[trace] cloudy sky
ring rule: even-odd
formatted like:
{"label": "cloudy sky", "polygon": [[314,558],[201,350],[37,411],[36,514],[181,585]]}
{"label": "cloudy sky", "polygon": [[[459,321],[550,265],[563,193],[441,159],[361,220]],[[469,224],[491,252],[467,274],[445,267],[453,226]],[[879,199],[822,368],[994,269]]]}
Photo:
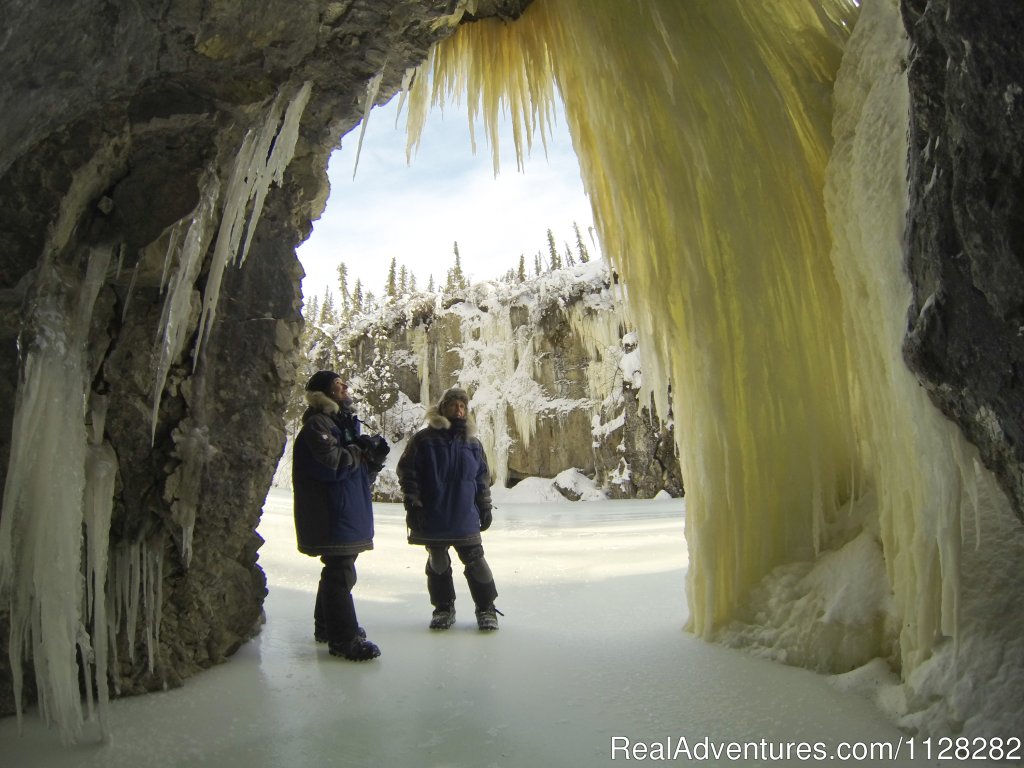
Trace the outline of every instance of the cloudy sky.
{"label": "cloudy sky", "polygon": [[532,270],[533,256],[539,249],[547,253],[546,229],[552,229],[561,252],[566,242],[574,243],[573,221],[578,223],[592,253],[599,251],[587,230],[593,225],[590,204],[583,191],[578,164],[562,115],[558,114],[547,144],[547,157],[538,139],[521,173],[517,170],[510,129],[504,121],[501,141],[501,173],[495,178],[490,150],[481,124],[476,127],[477,153],[473,155],[465,107],[448,106],[443,113],[435,107],[425,126],[421,143],[410,164],[406,160],[405,112],[396,121],[398,98],[373,110],[368,123],[355,179],[353,175],[360,127],[347,134],[330,161],[331,194],[322,217],[314,223],[313,235],[297,250],[307,275],[303,282],[304,296],[322,295],[326,285],[336,297],[338,263],[347,264],[350,289],[359,277],[365,288],[381,295],[392,257],[416,274],[418,288],[426,288],[430,275],[441,285],[454,262],[453,245],[457,240],[463,269],[471,280],[493,279],[518,266],[519,255],[525,253],[527,268]]}

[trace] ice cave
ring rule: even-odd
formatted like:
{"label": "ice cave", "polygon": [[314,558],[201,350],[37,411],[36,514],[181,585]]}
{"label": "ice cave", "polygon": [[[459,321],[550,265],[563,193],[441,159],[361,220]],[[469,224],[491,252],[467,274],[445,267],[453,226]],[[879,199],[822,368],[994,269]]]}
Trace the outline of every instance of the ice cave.
{"label": "ice cave", "polygon": [[[904,721],[949,734],[982,735],[1024,724],[1024,527],[1024,120],[1024,4],[959,0],[635,0],[393,0],[118,3],[7,2],[0,54],[3,69],[0,156],[0,274],[3,497],[0,550],[0,715],[35,704],[68,742],[109,698],[163,689],[224,660],[257,632],[266,590],[255,529],[284,442],[283,403],[295,376],[302,296],[296,251],[326,203],[328,155],[376,104],[407,98],[410,144],[431,107],[464,97],[488,133],[502,111],[517,125],[517,152],[541,140],[551,105],[561,99],[603,248],[618,272],[642,348],[649,392],[664,414],[670,389],[687,506],[689,632],[711,642],[765,648],[790,663],[832,673],[881,657],[902,677]],[[808,604],[807,583],[844,556],[878,595],[868,612]]]}

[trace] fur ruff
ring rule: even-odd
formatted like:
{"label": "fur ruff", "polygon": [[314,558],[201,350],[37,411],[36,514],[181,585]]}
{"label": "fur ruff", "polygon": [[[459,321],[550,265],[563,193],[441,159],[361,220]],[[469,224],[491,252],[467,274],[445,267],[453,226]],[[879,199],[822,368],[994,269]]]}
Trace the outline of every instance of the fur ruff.
{"label": "fur ruff", "polygon": [[312,408],[328,414],[332,414],[337,413],[340,409],[340,405],[326,394],[319,391],[305,391],[305,398],[308,405]]}
{"label": "fur ruff", "polygon": [[[432,406],[426,413],[426,420],[429,427],[440,430],[448,430],[451,426],[451,421],[440,413],[437,406]],[[475,420],[471,414],[467,412],[467,436],[476,436],[476,427]]]}

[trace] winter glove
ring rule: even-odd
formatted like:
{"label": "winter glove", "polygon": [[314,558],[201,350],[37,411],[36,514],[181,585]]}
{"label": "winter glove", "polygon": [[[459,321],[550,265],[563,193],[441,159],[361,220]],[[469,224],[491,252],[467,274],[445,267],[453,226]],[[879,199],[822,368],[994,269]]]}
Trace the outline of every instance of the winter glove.
{"label": "winter glove", "polygon": [[488,530],[492,522],[493,517],[490,509],[485,511],[481,509],[480,516],[480,528],[482,532]]}
{"label": "winter glove", "polygon": [[363,459],[363,453],[357,444],[351,444],[345,447],[350,456],[352,466],[357,466]]}
{"label": "winter glove", "polygon": [[383,436],[379,435],[359,435],[356,440],[357,444],[371,465],[375,464],[383,467],[386,458],[390,451],[390,447]]}
{"label": "winter glove", "polygon": [[406,512],[406,519],[407,527],[414,530],[422,530],[424,523],[424,509],[421,501],[415,496],[405,496],[403,501]]}
{"label": "winter glove", "polygon": [[406,517],[406,523],[408,528],[415,531],[423,530],[425,520],[423,507],[417,507],[407,510]]}

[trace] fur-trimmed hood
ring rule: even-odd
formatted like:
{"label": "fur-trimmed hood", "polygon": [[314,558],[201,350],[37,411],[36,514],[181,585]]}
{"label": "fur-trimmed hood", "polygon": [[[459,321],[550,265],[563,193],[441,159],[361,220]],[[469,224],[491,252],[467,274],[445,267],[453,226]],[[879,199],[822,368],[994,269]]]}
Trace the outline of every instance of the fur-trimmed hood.
{"label": "fur-trimmed hood", "polygon": [[339,412],[341,406],[326,394],[321,391],[305,391],[305,398],[307,403],[311,409],[331,415]]}
{"label": "fur-trimmed hood", "polygon": [[[451,427],[451,423],[449,419],[441,414],[437,406],[432,406],[427,410],[425,418],[429,427],[440,430],[446,430]],[[467,425],[467,436],[476,436],[477,431],[474,417],[468,410],[466,419]]]}

